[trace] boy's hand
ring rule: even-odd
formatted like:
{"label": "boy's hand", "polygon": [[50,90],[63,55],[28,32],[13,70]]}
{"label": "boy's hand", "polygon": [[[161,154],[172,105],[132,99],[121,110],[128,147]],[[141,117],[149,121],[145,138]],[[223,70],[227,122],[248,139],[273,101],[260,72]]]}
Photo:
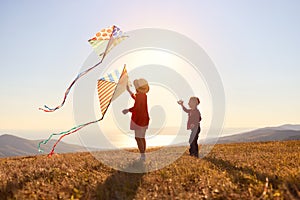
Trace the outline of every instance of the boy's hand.
{"label": "boy's hand", "polygon": [[128,113],[129,111],[129,109],[124,109],[122,112],[124,115]]}
{"label": "boy's hand", "polygon": [[192,129],[196,126],[193,124],[190,125],[191,129]]}
{"label": "boy's hand", "polygon": [[183,105],[183,100],[180,100],[176,102],[180,105]]}

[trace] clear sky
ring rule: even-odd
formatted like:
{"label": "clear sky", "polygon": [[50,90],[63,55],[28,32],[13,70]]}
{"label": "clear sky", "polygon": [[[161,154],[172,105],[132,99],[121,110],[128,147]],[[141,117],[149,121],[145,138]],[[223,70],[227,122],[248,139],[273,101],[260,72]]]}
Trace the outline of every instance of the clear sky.
{"label": "clear sky", "polygon": [[241,1],[237,0],[217,1],[202,1],[198,0],[190,1],[159,0],[145,1],[73,1],[69,0],[37,1],[30,0],[26,1],[0,1],[0,8],[0,128],[3,132],[7,130],[24,132],[31,130],[44,131],[42,137],[46,137],[50,130],[66,130],[74,125],[71,97],[63,109],[49,115],[37,110],[43,104],[55,105],[60,102],[66,88],[77,74],[83,63],[92,50],[87,40],[102,28],[115,24],[125,31],[148,27],[163,28],[176,31],[189,37],[198,43],[204,49],[214,62],[224,84],[226,99],[226,113],[225,128],[240,128],[274,126],[289,123],[300,123],[299,115],[300,111],[300,61],[299,57],[300,47],[300,28],[299,24],[300,14],[300,2],[296,0],[257,0]]}

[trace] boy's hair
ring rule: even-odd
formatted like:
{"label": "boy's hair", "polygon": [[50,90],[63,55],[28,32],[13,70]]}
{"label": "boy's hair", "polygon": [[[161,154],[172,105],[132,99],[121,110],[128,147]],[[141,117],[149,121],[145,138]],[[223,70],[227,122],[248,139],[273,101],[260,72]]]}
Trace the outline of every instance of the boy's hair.
{"label": "boy's hair", "polygon": [[196,101],[198,106],[200,103],[200,101],[198,97],[190,97],[190,100]]}

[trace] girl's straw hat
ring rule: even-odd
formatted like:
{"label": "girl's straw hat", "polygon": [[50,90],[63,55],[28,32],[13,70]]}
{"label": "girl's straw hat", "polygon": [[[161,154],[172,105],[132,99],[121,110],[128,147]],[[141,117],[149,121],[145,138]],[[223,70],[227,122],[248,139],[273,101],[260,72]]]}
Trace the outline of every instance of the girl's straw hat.
{"label": "girl's straw hat", "polygon": [[141,93],[147,93],[149,91],[149,87],[148,82],[144,79],[135,79],[133,83],[137,91]]}

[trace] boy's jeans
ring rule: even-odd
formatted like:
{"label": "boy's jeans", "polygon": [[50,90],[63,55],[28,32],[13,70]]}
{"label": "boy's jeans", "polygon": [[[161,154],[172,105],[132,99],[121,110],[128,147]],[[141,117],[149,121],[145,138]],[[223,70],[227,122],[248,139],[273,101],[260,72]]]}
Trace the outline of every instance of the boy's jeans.
{"label": "boy's jeans", "polygon": [[198,145],[197,141],[199,136],[200,130],[201,130],[199,125],[195,127],[194,127],[191,132],[191,134],[189,140],[190,147],[189,151],[191,156],[199,157],[198,156]]}

